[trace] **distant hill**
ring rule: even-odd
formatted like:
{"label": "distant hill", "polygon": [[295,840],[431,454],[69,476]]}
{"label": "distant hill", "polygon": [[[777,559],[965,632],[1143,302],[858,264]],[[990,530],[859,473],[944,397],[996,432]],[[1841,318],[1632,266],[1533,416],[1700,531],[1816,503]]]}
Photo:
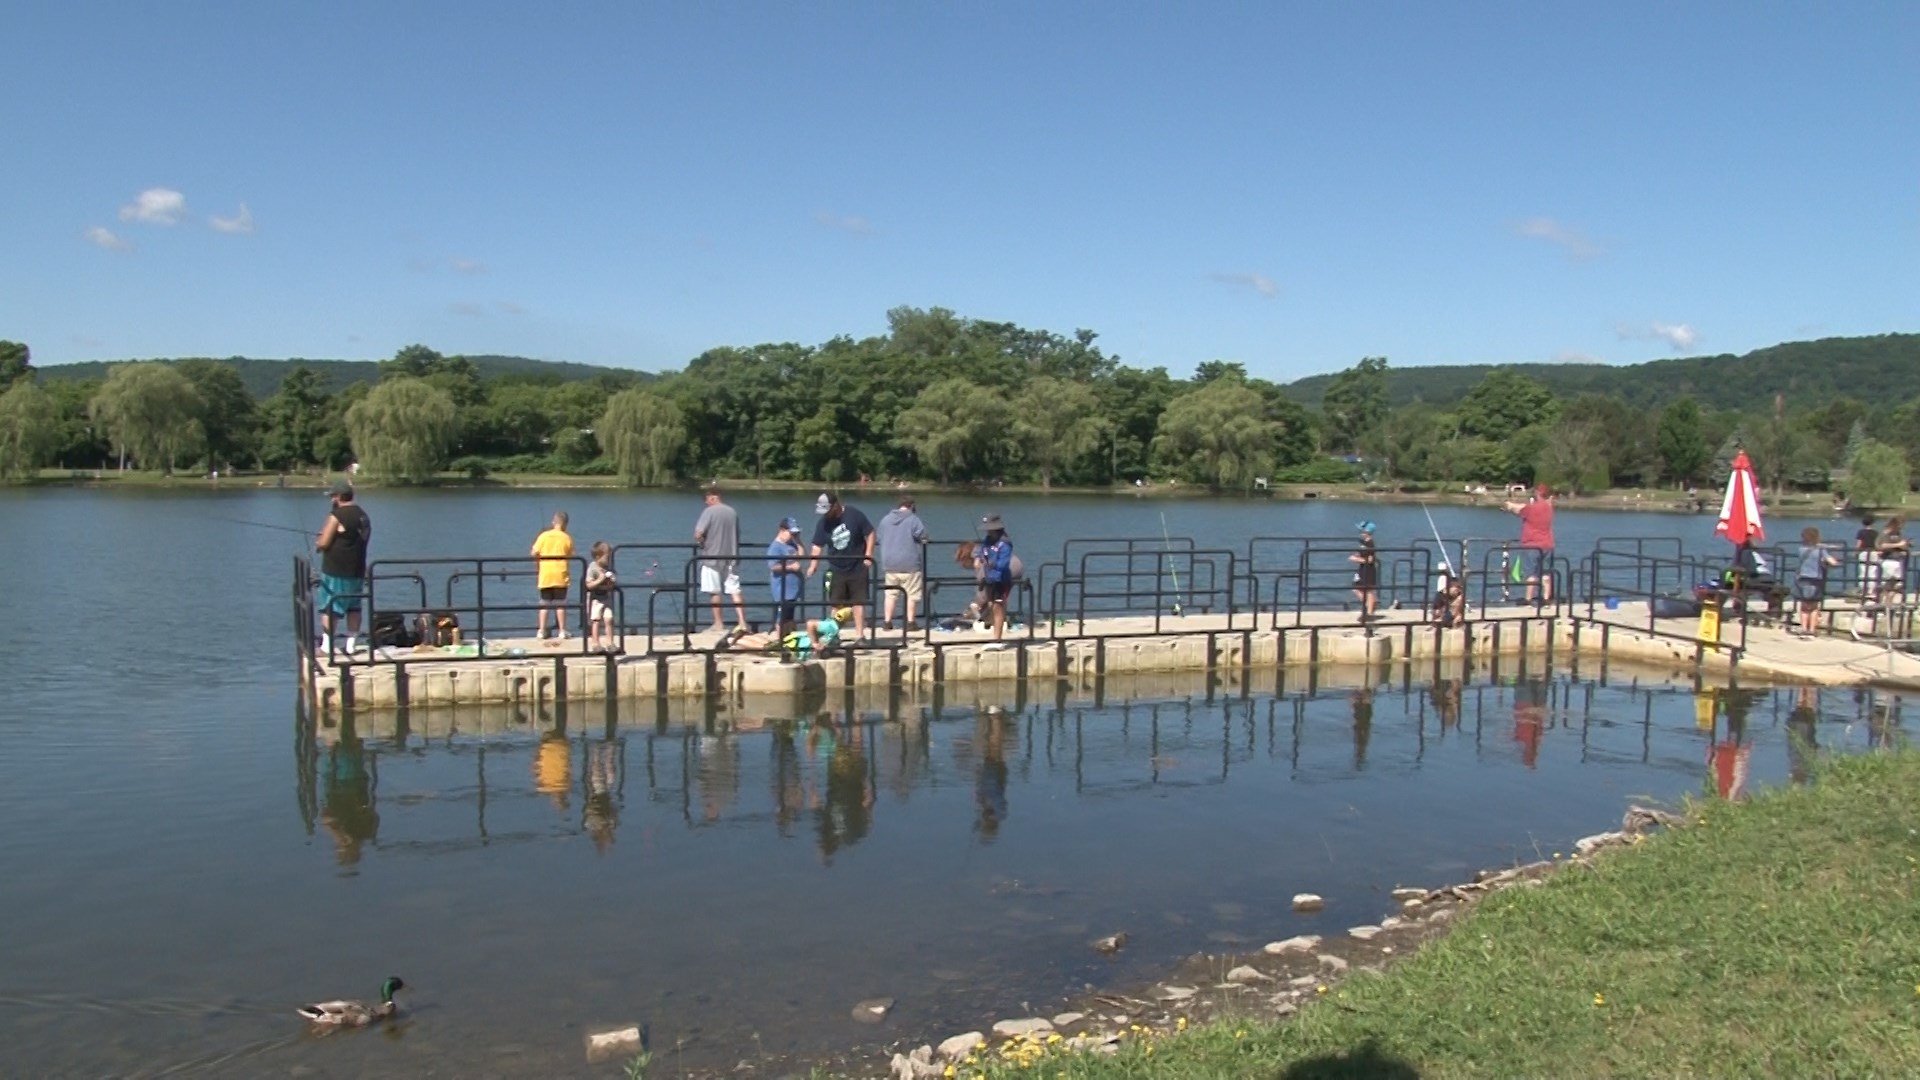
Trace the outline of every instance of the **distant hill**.
{"label": "distant hill", "polygon": [[[356,382],[376,382],[380,374],[378,361],[317,359],[260,359],[233,357],[221,360],[235,367],[248,390],[258,400],[274,395],[287,373],[296,365],[308,366],[320,374],[328,393],[336,392]],[[643,381],[655,378],[655,374],[588,364],[493,355],[468,356],[485,380],[502,377],[555,382],[585,381],[605,375],[637,376]],[[117,361],[96,361],[35,368],[42,377],[52,379],[102,379]]]}
{"label": "distant hill", "polygon": [[[1576,364],[1456,365],[1388,368],[1389,403],[1395,407],[1418,400],[1442,406],[1458,402],[1495,367],[1508,367],[1538,381],[1563,399],[1590,392],[1617,396],[1638,407],[1656,407],[1685,393],[1711,408],[1745,410],[1769,407],[1776,393],[1786,394],[1790,408],[1814,407],[1839,397],[1899,403],[1920,397],[1920,334],[1891,334],[1779,344],[1740,355],[1663,359],[1630,365]],[[1317,408],[1333,375],[1316,375],[1286,385],[1283,392],[1302,403]]]}

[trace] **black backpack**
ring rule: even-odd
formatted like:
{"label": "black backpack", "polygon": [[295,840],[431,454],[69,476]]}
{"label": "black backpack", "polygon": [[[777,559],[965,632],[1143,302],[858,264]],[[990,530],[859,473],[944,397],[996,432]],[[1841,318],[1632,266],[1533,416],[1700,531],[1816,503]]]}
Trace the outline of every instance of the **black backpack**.
{"label": "black backpack", "polygon": [[419,638],[413,631],[406,615],[396,612],[382,612],[376,614],[371,625],[370,638],[373,647],[411,648],[419,643]]}

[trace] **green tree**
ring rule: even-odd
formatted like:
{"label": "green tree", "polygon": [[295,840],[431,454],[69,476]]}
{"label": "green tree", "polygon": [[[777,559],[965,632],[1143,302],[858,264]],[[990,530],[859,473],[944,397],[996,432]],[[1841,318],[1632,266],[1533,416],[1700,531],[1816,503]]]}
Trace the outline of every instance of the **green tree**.
{"label": "green tree", "polygon": [[635,486],[658,486],[672,482],[679,457],[687,441],[686,423],[679,407],[661,395],[636,387],[617,393],[610,398],[594,433],[622,477]]}
{"label": "green tree", "polygon": [[1013,407],[1013,433],[1026,458],[1039,472],[1043,488],[1050,488],[1057,472],[1098,447],[1106,435],[1108,423],[1098,415],[1099,401],[1092,389],[1046,375],[1030,379]]}
{"label": "green tree", "polygon": [[1506,367],[1491,371],[1461,402],[1457,414],[1459,430],[1464,435],[1483,438],[1497,443],[1510,439],[1522,429],[1538,424],[1551,426],[1558,418],[1559,406],[1551,391],[1534,379]]}
{"label": "green tree", "polygon": [[1535,467],[1535,479],[1558,490],[1586,493],[1604,490],[1609,486],[1608,453],[1609,433],[1599,423],[1591,420],[1562,420],[1550,428]]}
{"label": "green tree", "polygon": [[29,378],[22,378],[0,394],[0,480],[14,480],[29,476],[50,459],[59,439],[59,424],[54,400]]}
{"label": "green tree", "polygon": [[323,388],[321,377],[313,368],[298,364],[286,375],[277,391],[260,406],[261,433],[260,456],[263,464],[270,468],[298,468],[305,465],[323,463],[317,447],[330,422],[330,398]]}
{"label": "green tree", "polygon": [[445,461],[457,433],[457,410],[449,394],[423,379],[402,377],[382,381],[346,411],[345,424],[356,459],[373,476],[414,481],[428,480]]}
{"label": "green tree", "polygon": [[1249,487],[1255,477],[1267,475],[1273,467],[1274,427],[1265,417],[1265,404],[1259,393],[1238,380],[1221,379],[1173,399],[1162,415],[1154,445],[1154,456],[1175,471],[1218,488]]}
{"label": "green tree", "polygon": [[147,468],[158,468],[168,474],[198,453],[204,438],[200,419],[206,404],[188,378],[169,364],[152,362],[115,365],[91,401],[89,413],[117,450]]}
{"label": "green tree", "polygon": [[1703,427],[1701,409],[1691,397],[1681,397],[1668,405],[1661,412],[1655,435],[1655,446],[1668,479],[1681,484],[1697,482],[1712,459],[1713,453]]}
{"label": "green tree", "polygon": [[5,392],[14,382],[31,376],[30,350],[26,344],[12,341],[0,340],[0,392]]}
{"label": "green tree", "polygon": [[206,453],[211,466],[217,468],[231,467],[237,463],[250,465],[258,460],[258,409],[237,370],[232,364],[209,359],[190,359],[175,364],[176,369],[192,383],[202,402],[200,416]]}
{"label": "green tree", "polygon": [[1328,433],[1338,450],[1353,451],[1385,419],[1388,410],[1387,359],[1383,357],[1368,357],[1333,377],[1323,398],[1322,410],[1327,422]]}
{"label": "green tree", "polygon": [[895,442],[936,471],[942,484],[949,482],[955,471],[969,470],[982,475],[994,461],[995,442],[1006,432],[1009,420],[1007,403],[995,391],[958,378],[949,378],[933,384],[920,394],[913,406],[900,413],[895,424]]}
{"label": "green tree", "polygon": [[1864,420],[1855,418],[1850,427],[1839,459],[1841,466],[1850,469],[1860,449],[1864,447],[1868,439]]}
{"label": "green tree", "polygon": [[1855,456],[1848,481],[1848,498],[1856,506],[1878,508],[1892,508],[1901,506],[1910,484],[1910,475],[1906,458],[1897,448],[1875,440],[1866,440]]}

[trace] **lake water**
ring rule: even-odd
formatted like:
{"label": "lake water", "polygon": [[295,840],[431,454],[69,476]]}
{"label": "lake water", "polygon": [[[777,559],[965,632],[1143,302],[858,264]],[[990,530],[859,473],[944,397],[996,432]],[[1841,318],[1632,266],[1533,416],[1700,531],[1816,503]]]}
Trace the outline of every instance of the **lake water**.
{"label": "lake water", "polygon": [[[726,1069],[741,1059],[819,1055],[867,1041],[940,1036],[1062,1000],[1080,987],[1148,980],[1183,956],[1378,920],[1392,885],[1457,881],[1480,867],[1549,854],[1616,822],[1627,804],[1803,776],[1812,754],[1900,739],[1902,702],[1876,692],[1761,690],[1703,704],[1689,689],[1515,668],[1453,681],[1211,696],[1204,679],[1112,684],[1101,703],[1035,688],[954,688],[936,700],[811,702],[705,730],[654,727],[652,708],[533,716],[502,710],[374,716],[316,730],[297,719],[287,587],[301,538],[235,521],[315,529],[326,505],[316,492],[225,491],[203,495],[0,491],[0,655],[6,659],[0,726],[0,1075],[217,1074],[541,1076],[582,1072],[581,1035],[602,1025],[649,1024],[659,1066]],[[1028,559],[1053,554],[1065,536],[1141,536],[1192,536],[1199,546],[1242,547],[1251,535],[1343,535],[1360,516],[1379,521],[1384,544],[1427,534],[1419,507],[1332,503],[927,497],[921,511],[936,535],[966,537],[979,513],[1001,511]],[[679,541],[699,510],[690,495],[504,491],[367,495],[380,556],[523,551],[554,508],[571,511],[576,540]],[[388,973],[408,980],[408,1019],[389,1030],[313,1038],[290,1011],[305,998],[372,995]],[[1685,534],[1709,545],[1708,519],[1564,511],[1559,518],[1563,553],[1601,536]],[[1446,536],[1511,536],[1511,516],[1446,506],[1432,514]],[[748,540],[788,512],[812,520],[804,496],[739,496]],[[899,999],[882,1028],[856,1026],[847,1010],[870,995]],[[1285,899],[1307,889],[1329,897],[1324,914],[1293,916]],[[1112,961],[1086,943],[1120,929],[1134,940]]]}

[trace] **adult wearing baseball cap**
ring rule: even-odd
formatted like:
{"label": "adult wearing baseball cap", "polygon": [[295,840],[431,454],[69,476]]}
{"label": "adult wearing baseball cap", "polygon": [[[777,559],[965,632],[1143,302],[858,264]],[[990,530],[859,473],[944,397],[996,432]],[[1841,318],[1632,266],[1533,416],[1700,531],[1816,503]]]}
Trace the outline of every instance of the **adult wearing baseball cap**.
{"label": "adult wearing baseball cap", "polygon": [[870,593],[870,574],[875,544],[875,531],[869,519],[857,508],[843,504],[833,492],[822,492],[816,500],[817,522],[812,541],[806,576],[810,578],[816,571],[823,553],[832,573],[828,603],[851,608],[857,642],[866,638],[866,614]]}
{"label": "adult wearing baseball cap", "polygon": [[329,490],[331,510],[315,541],[315,549],[321,556],[321,580],[316,600],[323,631],[321,651],[331,653],[340,617],[344,616],[348,634],[342,642],[342,651],[349,654],[354,651],[359,630],[361,602],[364,594],[368,547],[371,531],[370,516],[354,502],[354,491],[350,482],[343,478],[334,481]]}
{"label": "adult wearing baseball cap", "polygon": [[802,593],[803,583],[801,558],[802,550],[798,539],[800,524],[795,518],[787,517],[779,523],[774,540],[768,546],[766,554],[774,611],[774,637],[776,641],[793,630],[797,620],[796,609]]}
{"label": "adult wearing baseball cap", "polygon": [[1545,483],[1537,486],[1532,497],[1526,503],[1508,502],[1504,508],[1520,517],[1520,546],[1527,602],[1538,606],[1552,601],[1551,563],[1555,545],[1553,526],[1554,509],[1551,490]]}

